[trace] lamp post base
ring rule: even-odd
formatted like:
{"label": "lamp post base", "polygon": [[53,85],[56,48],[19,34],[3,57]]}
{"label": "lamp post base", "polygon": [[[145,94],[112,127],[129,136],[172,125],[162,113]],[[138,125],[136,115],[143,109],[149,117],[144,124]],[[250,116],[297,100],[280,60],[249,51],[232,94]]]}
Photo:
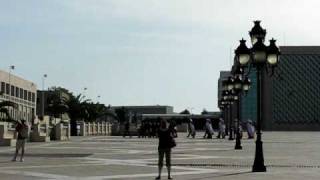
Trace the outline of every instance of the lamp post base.
{"label": "lamp post base", "polygon": [[242,146],[241,145],[239,146],[236,145],[235,148],[235,150],[242,150]]}
{"label": "lamp post base", "polygon": [[229,139],[227,140],[234,140],[233,134],[233,130],[231,128],[229,134]]}
{"label": "lamp post base", "polygon": [[235,147],[235,150],[242,150],[241,142],[240,139],[239,135],[237,135]]}
{"label": "lamp post base", "polygon": [[256,143],[256,151],[254,163],[252,168],[252,172],[266,172],[266,165],[265,167],[264,162],[263,151],[262,142],[261,140],[257,140]]}

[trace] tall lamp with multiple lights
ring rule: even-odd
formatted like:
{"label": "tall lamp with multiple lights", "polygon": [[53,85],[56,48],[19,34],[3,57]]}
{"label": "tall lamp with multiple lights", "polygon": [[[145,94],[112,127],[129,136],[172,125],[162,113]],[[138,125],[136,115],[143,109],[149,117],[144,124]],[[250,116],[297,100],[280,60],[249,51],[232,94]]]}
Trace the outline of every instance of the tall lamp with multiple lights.
{"label": "tall lamp with multiple lights", "polygon": [[261,124],[262,118],[261,114],[262,110],[261,105],[262,107],[261,98],[261,74],[264,69],[269,73],[271,69],[270,77],[273,75],[274,69],[277,65],[279,61],[280,52],[279,48],[275,44],[276,40],[272,39],[270,41],[270,45],[266,46],[264,43],[265,36],[267,31],[260,26],[260,21],[254,21],[254,26],[249,33],[251,40],[252,44],[252,48],[248,48],[245,43],[245,40],[240,40],[240,44],[236,51],[236,58],[241,67],[249,68],[248,73],[250,73],[251,66],[256,69],[257,85],[257,129],[256,150],[254,162],[252,169],[253,172],[265,172],[266,168],[264,164],[263,148],[261,134]]}

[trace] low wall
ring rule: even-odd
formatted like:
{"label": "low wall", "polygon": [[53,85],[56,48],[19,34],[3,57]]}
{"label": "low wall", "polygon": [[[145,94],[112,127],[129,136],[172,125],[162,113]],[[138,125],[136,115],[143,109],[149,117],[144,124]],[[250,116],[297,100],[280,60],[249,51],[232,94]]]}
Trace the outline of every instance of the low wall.
{"label": "low wall", "polygon": [[106,136],[111,135],[111,124],[107,122],[90,123],[90,122],[80,122],[77,124],[81,127],[80,128],[79,136]]}
{"label": "low wall", "polygon": [[63,122],[56,124],[53,129],[55,132],[55,140],[62,140],[60,141],[69,140],[70,138],[71,133],[70,130],[71,130],[70,125],[69,123],[61,123]]}
{"label": "low wall", "polygon": [[0,146],[15,146],[16,142],[16,139],[14,138],[15,130],[14,124],[9,122],[0,122]]}
{"label": "low wall", "polygon": [[32,127],[32,132],[30,134],[30,141],[33,142],[48,142],[50,141],[50,137],[49,124],[48,122],[46,123],[42,123],[34,124]]}

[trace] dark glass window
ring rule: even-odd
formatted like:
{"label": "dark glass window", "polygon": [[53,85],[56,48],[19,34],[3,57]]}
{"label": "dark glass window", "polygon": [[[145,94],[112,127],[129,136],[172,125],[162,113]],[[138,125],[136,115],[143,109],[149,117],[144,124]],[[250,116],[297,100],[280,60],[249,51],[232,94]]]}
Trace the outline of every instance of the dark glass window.
{"label": "dark glass window", "polygon": [[10,92],[11,96],[13,96],[15,95],[15,86],[11,85],[11,94]]}
{"label": "dark glass window", "polygon": [[24,100],[25,100],[29,99],[27,97],[28,95],[27,90],[24,90]]}
{"label": "dark glass window", "polygon": [[15,96],[18,97],[19,97],[19,89],[20,88],[16,87],[15,92]]}
{"label": "dark glass window", "polygon": [[28,101],[31,101],[32,100],[31,93],[32,92],[28,92]]}
{"label": "dark glass window", "polygon": [[10,90],[10,85],[6,83],[6,94],[8,94],[9,96]]}
{"label": "dark glass window", "polygon": [[35,93],[32,93],[32,102],[35,102]]}
{"label": "dark glass window", "polygon": [[20,98],[23,99],[23,92],[24,92],[22,88],[20,88]]}
{"label": "dark glass window", "polygon": [[1,92],[5,93],[5,83],[3,82],[1,82]]}

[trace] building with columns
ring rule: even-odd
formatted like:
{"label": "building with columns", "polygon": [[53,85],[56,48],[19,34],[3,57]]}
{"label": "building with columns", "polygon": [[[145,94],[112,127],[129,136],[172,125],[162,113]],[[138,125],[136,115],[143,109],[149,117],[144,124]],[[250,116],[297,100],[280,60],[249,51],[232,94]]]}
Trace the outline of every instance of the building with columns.
{"label": "building with columns", "polygon": [[[24,119],[28,121],[29,123],[33,123],[36,113],[36,96],[37,88],[36,84],[30,81],[26,80],[11,73],[5,72],[7,71],[0,70],[0,81],[1,85],[0,89],[3,93],[0,97],[0,101],[9,101],[13,102],[17,104],[16,108],[9,107],[9,112],[11,116],[14,120],[19,120]],[[5,116],[1,115],[1,119],[5,118]]]}

